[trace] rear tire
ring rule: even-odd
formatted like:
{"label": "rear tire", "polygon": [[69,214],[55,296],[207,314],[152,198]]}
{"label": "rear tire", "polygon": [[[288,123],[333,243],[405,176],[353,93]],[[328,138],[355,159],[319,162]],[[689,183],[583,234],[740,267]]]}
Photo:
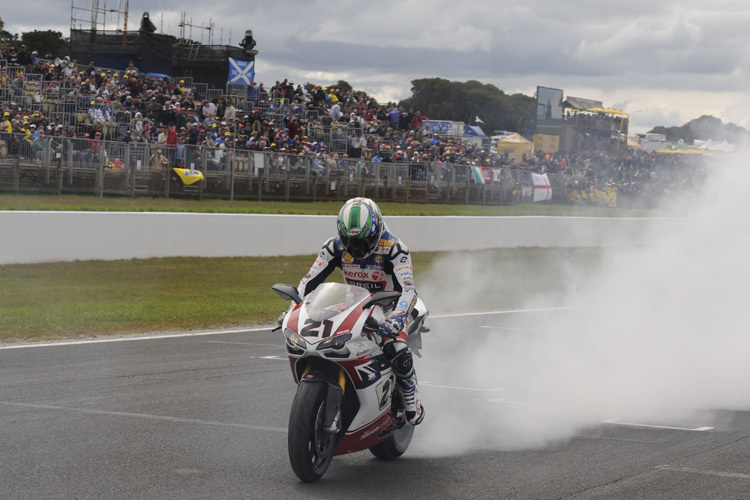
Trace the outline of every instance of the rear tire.
{"label": "rear tire", "polygon": [[372,454],[379,459],[384,460],[392,460],[401,456],[407,449],[413,436],[414,426],[407,423],[402,428],[398,429],[386,440],[374,446],[369,449]]}
{"label": "rear tire", "polygon": [[305,482],[316,482],[325,474],[332,460],[336,442],[336,434],[330,434],[325,431],[323,424],[325,413],[327,390],[327,384],[320,382],[303,382],[298,385],[296,394],[291,409],[288,430],[288,448],[290,461],[292,468],[299,479]]}

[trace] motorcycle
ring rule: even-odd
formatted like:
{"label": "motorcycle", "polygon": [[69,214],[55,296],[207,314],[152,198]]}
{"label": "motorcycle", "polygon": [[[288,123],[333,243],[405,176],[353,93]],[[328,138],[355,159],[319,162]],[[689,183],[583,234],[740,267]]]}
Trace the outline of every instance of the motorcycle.
{"label": "motorcycle", "polygon": [[[275,284],[272,288],[284,299],[293,301],[296,305],[286,316],[280,326],[286,339],[285,346],[294,380],[298,385],[291,409],[288,428],[288,451],[292,468],[300,480],[307,482],[317,481],[325,474],[334,456],[368,449],[375,457],[385,460],[395,459],[407,451],[415,428],[406,421],[403,399],[396,390],[395,374],[381,348],[377,328],[385,319],[384,308],[390,307],[401,295],[395,291],[378,291],[372,294],[364,288],[338,283],[323,283],[302,299],[293,285]],[[423,325],[428,313],[419,299],[415,310],[425,312],[412,318],[408,326],[408,344],[415,355],[420,356],[421,333],[429,330]]]}

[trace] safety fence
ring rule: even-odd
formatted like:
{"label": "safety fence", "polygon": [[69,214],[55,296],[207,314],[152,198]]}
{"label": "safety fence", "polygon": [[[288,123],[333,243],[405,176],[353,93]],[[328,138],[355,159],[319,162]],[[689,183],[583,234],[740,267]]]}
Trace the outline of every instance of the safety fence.
{"label": "safety fence", "polygon": [[[63,137],[35,137],[2,133],[0,137],[0,191],[18,193],[78,193],[129,196],[188,196],[202,198],[302,201],[343,200],[355,196],[368,196],[376,199],[423,203],[497,204],[513,204],[532,200],[534,185],[530,172],[505,169],[495,169],[490,182],[477,184],[471,165],[449,165],[443,162],[370,162],[363,159],[335,158],[335,155],[313,156],[240,150],[235,152],[221,147],[181,146],[175,150],[165,150],[150,143],[105,141]],[[569,176],[549,175],[553,203],[567,203]],[[173,169],[174,165],[201,172],[204,180],[186,186]]]}

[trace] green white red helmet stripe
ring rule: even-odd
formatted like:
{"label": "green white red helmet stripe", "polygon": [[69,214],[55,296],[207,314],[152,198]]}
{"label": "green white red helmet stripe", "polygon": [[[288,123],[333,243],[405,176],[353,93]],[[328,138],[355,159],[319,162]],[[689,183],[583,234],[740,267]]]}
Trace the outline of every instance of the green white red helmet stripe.
{"label": "green white red helmet stripe", "polygon": [[353,239],[364,238],[372,231],[372,216],[369,207],[360,203],[351,203],[344,207],[339,219],[340,229],[341,234]]}

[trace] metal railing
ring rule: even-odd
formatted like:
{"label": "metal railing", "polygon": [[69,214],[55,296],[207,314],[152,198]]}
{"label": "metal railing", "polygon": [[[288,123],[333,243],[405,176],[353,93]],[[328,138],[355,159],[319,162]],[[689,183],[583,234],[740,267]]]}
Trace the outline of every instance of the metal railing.
{"label": "metal railing", "polygon": [[[362,158],[347,158],[331,156],[312,156],[243,150],[233,151],[220,147],[178,145],[177,149],[164,150],[151,143],[106,141],[66,137],[31,137],[24,134],[0,133],[0,192],[86,193],[96,195],[121,195],[182,196],[262,200],[343,200],[355,196],[367,196],[375,199],[422,203],[513,204],[527,200],[533,186],[530,172],[502,169],[493,183],[475,185],[470,166],[433,162],[424,163],[412,162],[387,163],[366,161]],[[204,181],[184,186],[172,169],[172,165],[190,167],[203,173]],[[568,176],[551,175],[553,201],[567,202]]]}

